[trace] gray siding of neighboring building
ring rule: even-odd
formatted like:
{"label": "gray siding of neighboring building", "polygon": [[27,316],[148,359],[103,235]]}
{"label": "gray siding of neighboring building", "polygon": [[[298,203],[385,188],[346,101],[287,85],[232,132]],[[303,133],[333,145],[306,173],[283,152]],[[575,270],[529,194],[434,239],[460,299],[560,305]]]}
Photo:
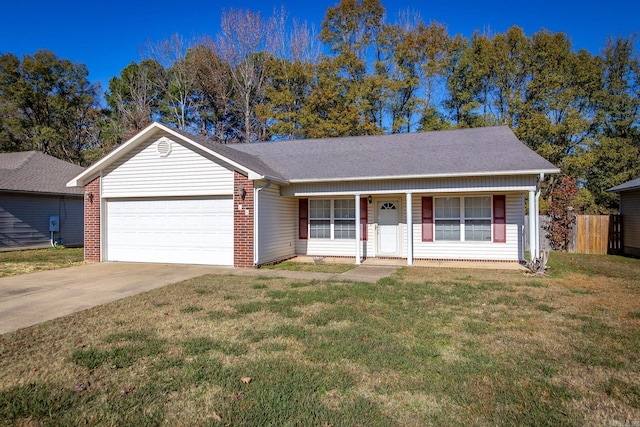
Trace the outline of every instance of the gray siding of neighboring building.
{"label": "gray siding of neighboring building", "polygon": [[15,193],[0,193],[0,250],[45,247],[50,245],[49,217],[55,215],[60,216],[60,232],[55,232],[55,239],[68,246],[83,246],[83,197],[44,195],[35,195]]}
{"label": "gray siding of neighboring building", "polygon": [[624,253],[629,255],[640,256],[640,189],[623,191],[619,194],[621,195],[620,210],[622,215],[623,227],[623,245]]}

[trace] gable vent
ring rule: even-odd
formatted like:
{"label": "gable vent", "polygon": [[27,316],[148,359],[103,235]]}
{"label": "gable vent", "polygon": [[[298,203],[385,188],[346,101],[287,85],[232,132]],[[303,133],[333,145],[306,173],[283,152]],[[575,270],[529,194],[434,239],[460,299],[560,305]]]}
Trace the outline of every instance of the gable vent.
{"label": "gable vent", "polygon": [[156,149],[158,154],[162,157],[167,157],[171,152],[171,141],[167,138],[163,137],[158,140],[158,141],[156,145]]}

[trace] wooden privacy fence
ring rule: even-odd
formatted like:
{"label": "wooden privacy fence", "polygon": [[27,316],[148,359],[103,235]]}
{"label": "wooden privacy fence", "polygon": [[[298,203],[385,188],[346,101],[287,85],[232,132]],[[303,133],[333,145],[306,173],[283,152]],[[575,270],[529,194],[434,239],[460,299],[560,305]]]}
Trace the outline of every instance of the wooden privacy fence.
{"label": "wooden privacy fence", "polygon": [[[576,220],[570,230],[570,239],[568,247],[568,252],[587,254],[622,254],[622,219],[621,215],[577,215]],[[540,246],[542,250],[551,250],[551,245],[545,227],[549,220],[549,216],[540,216]],[[528,218],[525,218],[525,247],[528,248]]]}
{"label": "wooden privacy fence", "polygon": [[577,215],[576,240],[577,240],[576,253],[591,254],[620,254],[622,246],[621,231],[621,215]]}

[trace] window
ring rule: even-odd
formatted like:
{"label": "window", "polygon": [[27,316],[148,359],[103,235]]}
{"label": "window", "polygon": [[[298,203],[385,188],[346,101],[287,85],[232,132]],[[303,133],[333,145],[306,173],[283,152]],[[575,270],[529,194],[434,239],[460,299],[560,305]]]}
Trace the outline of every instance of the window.
{"label": "window", "polygon": [[435,225],[435,241],[491,241],[491,227],[492,217],[491,196],[481,196],[479,197],[443,197],[434,199],[435,209],[434,221]]}
{"label": "window", "polygon": [[491,196],[483,197],[468,197],[464,199],[465,211],[464,219],[465,229],[465,241],[491,241]]}
{"label": "window", "polygon": [[460,198],[456,197],[449,197],[445,198],[435,198],[435,240],[460,241],[460,224],[461,220],[460,211]]}
{"label": "window", "polygon": [[309,238],[331,238],[331,200],[310,200],[309,207],[309,227],[310,229]]}
{"label": "window", "polygon": [[309,200],[309,237],[313,239],[355,239],[356,235],[355,210],[355,199],[338,199],[334,200]]}
{"label": "window", "polygon": [[355,239],[356,230],[355,227],[355,199],[343,199],[334,201],[334,239]]}

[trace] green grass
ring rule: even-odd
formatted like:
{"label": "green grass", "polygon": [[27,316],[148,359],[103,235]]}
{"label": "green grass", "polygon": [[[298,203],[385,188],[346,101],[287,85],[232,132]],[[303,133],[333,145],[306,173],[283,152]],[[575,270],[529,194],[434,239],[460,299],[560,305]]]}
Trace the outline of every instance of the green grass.
{"label": "green grass", "polygon": [[71,248],[57,247],[55,248],[50,248],[31,250],[0,252],[0,277],[10,276],[66,267],[83,264],[83,248]]}
{"label": "green grass", "polygon": [[300,262],[287,261],[270,265],[264,265],[260,267],[263,269],[284,270],[291,271],[317,272],[326,273],[333,273],[340,274],[355,268],[357,266],[351,263],[345,264],[321,263],[306,263]]}
{"label": "green grass", "polygon": [[404,268],[375,284],[222,276],[206,276],[169,286],[9,334],[0,336],[0,425],[329,425],[333,426],[524,425],[548,426],[627,425],[640,417],[640,282],[634,278],[640,270],[640,261],[553,254],[550,275],[535,278],[516,272]]}

